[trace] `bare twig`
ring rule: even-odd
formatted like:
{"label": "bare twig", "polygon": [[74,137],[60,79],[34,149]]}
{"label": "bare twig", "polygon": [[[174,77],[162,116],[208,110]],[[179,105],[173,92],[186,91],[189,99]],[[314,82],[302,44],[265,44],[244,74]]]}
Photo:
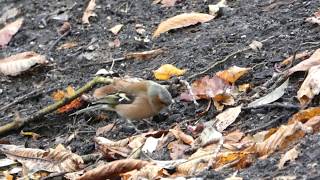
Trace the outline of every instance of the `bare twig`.
{"label": "bare twig", "polygon": [[[219,61],[215,61],[213,64],[209,65],[210,66],[206,69],[198,73],[192,75],[187,78],[190,79],[191,79],[203,74],[204,74],[216,67],[216,66],[225,62],[232,57],[238,54],[239,53],[241,53],[247,51],[251,49],[251,47],[246,47],[246,48],[238,50],[226,56],[226,57]],[[268,40],[273,38],[275,36],[271,36],[259,42],[264,42],[268,41]]]}
{"label": "bare twig", "polygon": [[99,84],[109,84],[113,82],[113,80],[109,78],[99,77],[95,77],[95,78],[76,91],[74,95],[67,97],[63,98],[63,99],[40,110],[28,117],[24,118],[17,118],[11,122],[2,126],[0,126],[0,136],[2,136],[9,132],[9,131],[16,130],[22,127],[26,124],[40,119],[46,115],[69,103],[80,96],[84,93],[91,89],[94,85]]}
{"label": "bare twig", "polygon": [[272,104],[266,104],[257,106],[249,107],[243,107],[240,109],[244,110],[248,110],[262,108],[280,108],[292,110],[297,110],[301,109],[301,107],[297,105],[289,104],[278,103],[274,103]]}
{"label": "bare twig", "polygon": [[110,64],[111,63],[120,62],[126,60],[126,58],[125,57],[122,57],[118,58],[106,61],[91,63],[85,64],[80,67],[86,67],[96,65]]}
{"label": "bare twig", "polygon": [[0,111],[4,111],[6,110],[11,106],[21,102],[35,96],[38,96],[43,89],[44,88],[40,88],[40,89],[33,90],[33,91],[17,98],[15,98],[15,100],[8,104],[1,107],[0,110]]}
{"label": "bare twig", "polygon": [[65,37],[72,31],[70,30],[66,31],[65,33],[60,36],[59,37],[58,39],[54,41],[52,45],[49,47],[48,52],[51,52],[56,45]]}

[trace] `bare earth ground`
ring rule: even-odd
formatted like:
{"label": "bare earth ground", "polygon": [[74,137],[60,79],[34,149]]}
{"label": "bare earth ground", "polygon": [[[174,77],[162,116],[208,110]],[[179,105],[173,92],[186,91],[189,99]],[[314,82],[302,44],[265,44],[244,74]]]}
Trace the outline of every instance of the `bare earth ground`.
{"label": "bare earth ground", "polygon": [[[257,0],[234,0],[229,2],[230,9],[224,9],[222,16],[207,23],[171,31],[150,42],[140,42],[135,40],[133,36],[138,36],[135,30],[135,24],[143,24],[149,37],[156,27],[162,20],[184,12],[208,12],[207,6],[218,2],[213,0],[205,1],[189,0],[181,1],[173,7],[164,8],[159,5],[152,5],[150,0],[133,0],[129,1],[121,0],[97,0],[97,7],[95,11],[98,16],[91,19],[91,27],[81,25],[81,17],[87,3],[73,0],[64,1],[54,0],[30,0],[26,1],[10,0],[0,0],[0,10],[10,5],[21,9],[21,15],[25,17],[24,25],[5,50],[0,50],[0,59],[19,52],[32,50],[45,55],[53,60],[53,65],[35,70],[14,78],[2,78],[0,86],[0,106],[5,105],[19,97],[39,88],[44,88],[43,92],[9,108],[5,111],[0,112],[0,125],[10,121],[10,115],[17,111],[21,112],[21,116],[27,116],[48,105],[53,102],[50,94],[54,91],[72,85],[76,88],[80,87],[90,80],[98,70],[111,65],[102,65],[97,63],[114,58],[122,57],[125,52],[143,51],[161,47],[167,48],[168,52],[150,61],[127,61],[116,63],[113,70],[122,75],[128,75],[148,79],[154,79],[151,71],[166,63],[173,64],[180,68],[188,69],[186,77],[204,70],[209,63],[222,59],[229,54],[245,47],[254,40],[260,41],[272,37],[264,45],[260,52],[247,51],[239,54],[211,71],[209,75],[219,70],[225,69],[233,65],[255,68],[238,83],[249,82],[256,86],[262,85],[272,76],[275,64],[297,51],[316,49],[320,44],[307,42],[319,42],[319,27],[304,22],[305,18],[311,16],[319,7],[319,0],[306,1],[300,0],[277,0],[273,1]],[[110,113],[108,120],[102,121],[95,115],[84,115],[70,117],[66,115],[50,114],[40,122],[31,124],[23,128],[24,131],[34,131],[44,136],[36,141],[20,136],[18,132],[13,132],[2,139],[17,145],[25,144],[29,147],[47,149],[65,141],[75,130],[79,131],[78,136],[68,144],[76,154],[86,154],[94,152],[94,144],[92,140],[96,129],[118,119],[116,115]],[[320,169],[318,163],[320,159],[320,134],[314,134],[306,137],[298,143],[303,151],[296,161],[291,163],[282,170],[278,170],[277,165],[281,153],[277,153],[265,160],[259,160],[248,168],[240,171],[238,176],[248,179],[271,179],[276,176],[293,175],[300,179],[318,179],[320,175]],[[280,120],[265,128],[276,127],[284,123],[296,111],[276,108],[270,109],[263,108],[242,112],[237,121],[231,126],[230,130],[239,128],[244,132],[263,126],[272,119],[282,116]],[[152,126],[137,122],[139,128],[166,129],[184,120],[194,118],[197,110],[193,103],[177,102],[172,111],[154,118],[151,122]],[[57,29],[61,26],[63,22],[49,18],[58,12],[67,12],[72,27],[71,34],[62,39],[56,47],[68,41],[77,42],[78,46],[72,49],[47,51],[58,37]],[[294,97],[304,76],[298,76],[291,79],[286,94],[278,101],[299,104]],[[118,37],[121,43],[120,48],[109,48],[108,43],[114,40],[116,36],[106,30],[119,23],[125,25]],[[104,135],[112,139],[120,139],[133,134],[133,129],[120,124],[112,134]],[[220,179],[231,176],[233,169],[228,169],[221,172],[206,171],[200,174],[209,179]],[[200,121],[206,121],[213,118],[217,113],[213,107]],[[172,86],[171,91],[174,97],[178,97],[178,90]],[[201,102],[201,111],[206,107],[207,102]],[[318,105],[319,99],[314,99],[313,106]],[[169,156],[163,151],[162,160]],[[95,62],[96,65],[84,66]]]}

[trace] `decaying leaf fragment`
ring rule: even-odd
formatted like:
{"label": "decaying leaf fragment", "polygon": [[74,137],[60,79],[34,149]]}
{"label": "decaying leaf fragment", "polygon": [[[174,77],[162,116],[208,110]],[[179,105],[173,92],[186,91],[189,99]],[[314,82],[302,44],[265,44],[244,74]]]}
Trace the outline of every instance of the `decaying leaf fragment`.
{"label": "decaying leaf fragment", "polygon": [[6,25],[5,27],[0,30],[0,48],[2,48],[6,46],[10,41],[14,35],[18,32],[23,22],[23,18],[20,18],[15,21]]}
{"label": "decaying leaf fragment", "polygon": [[148,50],[150,51],[137,52],[133,52],[127,53],[124,55],[125,59],[129,59],[142,60],[146,60],[154,58],[161,54],[165,52],[163,49],[159,48],[160,49]]}
{"label": "decaying leaf fragment", "polygon": [[208,5],[209,9],[209,14],[214,16],[215,17],[219,15],[219,11],[222,9],[220,8],[227,7],[227,1],[225,0],[219,0],[221,1],[214,5]]}
{"label": "decaying leaf fragment", "polygon": [[95,7],[96,5],[96,1],[94,0],[90,0],[86,9],[84,12],[84,13],[82,17],[82,23],[85,24],[90,24],[89,19],[89,18],[93,16],[97,16],[95,12],[94,14]]}
{"label": "decaying leaf fragment", "polygon": [[163,33],[168,31],[174,29],[185,27],[199,23],[204,23],[209,21],[216,17],[208,14],[192,12],[193,13],[184,13],[170,18],[160,23],[158,27],[154,33],[153,34],[153,38],[155,38],[159,36]]}
{"label": "decaying leaf fragment", "polygon": [[11,159],[16,160],[23,164],[32,172],[36,172],[42,170],[50,172],[71,172],[82,169],[83,163],[82,158],[78,155],[73,153],[69,150],[65,149],[63,145],[59,144],[55,149],[43,150],[39,149],[25,148],[13,145],[0,145],[0,149],[7,157]]}
{"label": "decaying leaf fragment", "polygon": [[309,69],[308,74],[297,93],[297,97],[300,102],[301,106],[305,106],[310,103],[314,96],[319,94],[320,90],[320,65],[316,65],[318,66],[314,66]]}
{"label": "decaying leaf fragment", "polygon": [[47,64],[48,62],[45,57],[45,56],[38,54],[32,51],[28,51],[30,52],[25,52],[14,55],[11,56],[0,60],[0,74],[2,74],[12,76],[16,76],[29,69],[35,65],[38,64]]}
{"label": "decaying leaf fragment", "polygon": [[219,132],[221,132],[227,128],[230,125],[234,122],[239,115],[240,114],[242,105],[239,105],[239,106],[232,108],[230,108],[224,111],[218,115],[216,117],[217,121],[216,123],[216,127]]}
{"label": "decaying leaf fragment", "polygon": [[318,65],[320,65],[320,49],[317,49],[309,58],[301,62],[288,70],[288,75],[290,75],[294,73],[294,72],[303,71],[307,71],[312,67]]}
{"label": "decaying leaf fragment", "polygon": [[130,141],[130,139],[128,138],[117,141],[112,141],[103,137],[95,137],[94,140],[97,146],[97,149],[102,152],[106,159],[107,158],[109,160],[115,160],[123,158],[128,157],[132,150],[128,145]]}
{"label": "decaying leaf fragment", "polygon": [[183,132],[178,128],[174,128],[176,129],[170,129],[169,132],[173,133],[173,134],[176,138],[189,145],[192,145],[194,142],[194,140],[192,136],[188,135]]}
{"label": "decaying leaf fragment", "polygon": [[161,2],[162,6],[165,7],[170,7],[174,6],[177,0],[154,0],[152,4],[157,4]]}
{"label": "decaying leaf fragment", "polygon": [[115,35],[117,35],[120,31],[123,26],[123,24],[120,24],[116,25],[108,30],[110,31]]}
{"label": "decaying leaf fragment", "polygon": [[179,69],[174,66],[174,65],[169,64],[165,64],[161,66],[161,67],[154,71],[154,75],[156,79],[161,80],[167,80],[171,78],[173,76],[179,76],[183,75],[186,71],[186,70]]}
{"label": "decaying leaf fragment", "polygon": [[313,24],[317,24],[320,25],[320,11],[318,11],[314,13],[314,16],[306,18],[306,20],[305,21]]}
{"label": "decaying leaf fragment", "polygon": [[287,79],[284,83],[274,90],[265,96],[262,97],[248,104],[248,107],[254,107],[262,105],[271,103],[277,100],[283,96],[287,87],[288,87],[289,81],[289,79]]}
{"label": "decaying leaf fragment", "polygon": [[251,69],[249,68],[243,68],[235,66],[230,67],[229,69],[217,72],[216,75],[217,76],[226,81],[233,84],[234,83],[241,77],[245,74]]}
{"label": "decaying leaf fragment", "polygon": [[299,150],[297,150],[297,147],[295,147],[291,149],[284,154],[281,158],[279,162],[278,167],[280,169],[282,169],[287,161],[293,161],[297,158],[299,154]]}
{"label": "decaying leaf fragment", "polygon": [[[66,89],[66,92],[61,90],[59,90],[53,93],[52,96],[53,100],[56,101],[62,100],[63,98],[74,95],[75,93],[75,91],[73,87],[72,86],[68,86]],[[81,98],[76,98],[76,99],[72,101],[68,104],[67,104],[60,108],[58,110],[59,113],[63,113],[68,112],[72,110],[78,109],[82,104]]]}

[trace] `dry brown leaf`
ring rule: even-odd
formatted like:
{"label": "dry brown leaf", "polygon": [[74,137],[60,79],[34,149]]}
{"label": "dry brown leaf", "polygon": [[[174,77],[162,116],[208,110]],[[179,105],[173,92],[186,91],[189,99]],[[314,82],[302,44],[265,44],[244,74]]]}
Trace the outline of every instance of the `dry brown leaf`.
{"label": "dry brown leaf", "polygon": [[186,152],[184,151],[190,148],[190,146],[188,145],[184,145],[186,144],[179,143],[179,141],[172,141],[174,142],[170,142],[167,147],[168,148],[170,152],[170,156],[172,160],[183,159],[187,158],[187,157],[184,152]]}
{"label": "dry brown leaf", "polygon": [[300,102],[301,106],[305,107],[307,105],[311,102],[314,96],[319,94],[320,90],[320,65],[316,65],[318,66],[314,66],[309,69],[308,74],[297,93],[297,97]]}
{"label": "dry brown leaf", "polygon": [[6,25],[5,27],[0,30],[0,48],[2,48],[6,46],[10,41],[14,35],[18,32],[23,22],[23,18],[20,18],[15,21]]}
{"label": "dry brown leaf", "polygon": [[215,17],[213,16],[208,14],[192,12],[193,13],[184,13],[170,18],[160,23],[158,27],[154,33],[153,34],[153,38],[160,36],[160,34],[168,31],[174,29],[185,27],[199,23],[204,23],[209,21],[213,19]]}
{"label": "dry brown leaf", "polygon": [[171,132],[176,138],[176,139],[180,140],[185,143],[189,145],[192,145],[194,142],[194,140],[192,136],[186,134],[180,130],[181,129],[176,127],[175,129],[170,129],[169,132]]}
{"label": "dry brown leaf", "polygon": [[76,47],[78,44],[75,42],[67,42],[63,44],[58,47],[57,50],[68,49]]}
{"label": "dry brown leaf", "polygon": [[102,166],[100,166],[88,171],[83,175],[76,180],[98,180],[116,178],[114,177],[119,177],[121,173],[125,173],[131,171],[135,169],[141,169],[141,168],[151,164],[151,163],[147,161],[130,159],[126,159],[124,160],[120,160],[114,161]]}
{"label": "dry brown leaf", "polygon": [[180,69],[174,66],[175,65],[167,64],[163,64],[165,65],[161,65],[161,67],[154,71],[153,72],[156,79],[161,80],[167,80],[174,76],[179,76],[183,75],[186,71],[185,69]]}
{"label": "dry brown leaf", "polygon": [[58,29],[58,33],[61,35],[65,35],[63,34],[70,32],[71,28],[71,24],[70,23],[66,21],[67,22],[64,22],[62,26]]}
{"label": "dry brown leaf", "polygon": [[224,136],[224,139],[225,141],[238,142],[242,139],[243,136],[244,138],[244,133],[239,130],[234,130],[236,131],[233,131]]}
{"label": "dry brown leaf", "polygon": [[216,130],[211,126],[206,126],[208,127],[205,127],[203,131],[201,133],[198,139],[200,142],[201,147],[202,147],[215,143],[219,142],[222,138],[222,134]]}
{"label": "dry brown leaf", "polygon": [[217,72],[216,75],[217,76],[226,81],[233,84],[234,83],[242,76],[247,73],[250,69],[251,68],[243,68],[235,66],[230,67],[229,69]]}
{"label": "dry brown leaf", "polygon": [[216,170],[220,170],[217,168],[222,167],[228,164],[233,165],[230,167],[236,167],[237,169],[241,169],[247,167],[251,164],[253,159],[252,156],[255,154],[251,152],[242,151],[238,151],[240,152],[226,152],[218,154],[217,159],[214,165],[214,167]]}
{"label": "dry brown leaf", "polygon": [[4,74],[5,75],[16,76],[29,69],[35,65],[38,64],[47,64],[48,62],[45,57],[45,56],[38,54],[32,51],[28,51],[30,52],[25,52],[13,55],[6,58],[0,60],[0,73]]}
{"label": "dry brown leaf", "polygon": [[0,145],[0,149],[7,157],[11,159],[16,160],[25,165],[30,171],[34,172],[42,170],[50,172],[72,172],[83,168],[83,162],[82,158],[78,155],[73,153],[69,150],[65,149],[63,145],[59,144],[55,149],[43,150],[39,149],[25,148],[13,145]]}
{"label": "dry brown leaf", "polygon": [[161,54],[165,52],[163,49],[159,48],[159,49],[150,50],[150,51],[137,52],[133,52],[125,54],[125,59],[143,60],[148,60],[156,57]]}
{"label": "dry brown leaf", "polygon": [[303,71],[307,71],[312,67],[318,65],[320,65],[320,49],[317,49],[309,58],[301,62],[288,70],[288,75],[290,75],[294,73],[294,72]]}
{"label": "dry brown leaf", "polygon": [[86,9],[84,12],[83,16],[82,17],[82,23],[85,24],[90,24],[89,19],[90,17],[95,16],[97,15],[94,12],[96,4],[96,1],[94,0],[90,0]]}
{"label": "dry brown leaf", "polygon": [[99,127],[96,131],[96,136],[99,136],[104,134],[110,131],[114,128],[115,124],[116,123],[112,123],[105,126],[101,127]]}
{"label": "dry brown leaf", "polygon": [[180,95],[180,99],[183,100],[192,101],[194,97],[197,101],[199,99],[213,99],[217,101],[218,102],[224,102],[224,104],[232,104],[232,99],[233,99],[230,94],[232,87],[227,82],[216,76],[214,76],[211,78],[208,76],[206,76],[202,78],[197,80],[192,83],[192,92],[194,96],[190,95],[189,92],[185,92]]}
{"label": "dry brown leaf", "polygon": [[306,20],[304,21],[311,23],[320,25],[320,11],[318,11],[314,13],[314,16],[306,18]]}
{"label": "dry brown leaf", "polygon": [[115,35],[117,35],[120,31],[123,26],[123,24],[120,24],[116,25],[108,30],[110,31]]}
{"label": "dry brown leaf", "polygon": [[297,150],[297,147],[295,147],[285,153],[281,158],[279,162],[278,167],[280,169],[282,169],[287,161],[291,161],[291,162],[295,160],[298,156],[299,154],[299,150]]}
{"label": "dry brown leaf", "polygon": [[150,165],[142,167],[139,171],[135,169],[135,170],[122,174],[121,176],[123,180],[133,180],[150,179],[159,179],[162,177],[167,176],[169,175],[167,171],[163,168],[155,165]]}
{"label": "dry brown leaf", "polygon": [[[295,134],[300,132],[300,130],[304,131],[308,130],[305,125],[304,125],[300,122],[295,122],[295,123],[288,125],[283,125],[274,133],[268,138],[262,142],[255,145],[256,151],[259,155],[259,156],[263,156],[265,157],[272,153],[276,150],[279,149],[282,144],[285,143],[287,144],[293,141],[295,138],[287,139],[291,136],[295,135]],[[302,135],[298,134],[300,138],[300,136]]]}
{"label": "dry brown leaf", "polygon": [[313,129],[313,133],[319,132],[320,128],[320,116],[316,116],[311,118],[303,125],[305,125],[312,128]]}
{"label": "dry brown leaf", "polygon": [[37,140],[42,136],[34,132],[26,132],[22,131],[21,130],[20,135],[30,137],[33,139],[31,140]]}
{"label": "dry brown leaf", "polygon": [[244,84],[242,84],[238,86],[238,90],[241,92],[247,92],[251,87],[252,86],[248,83]]}
{"label": "dry brown leaf", "polygon": [[294,57],[293,55],[287,58],[280,63],[281,66],[285,66],[291,64],[294,59],[296,60],[305,59],[305,58],[310,56],[311,54],[312,53],[308,51],[304,51],[300,53],[297,53]]}
{"label": "dry brown leaf", "polygon": [[234,122],[239,115],[240,114],[242,105],[239,105],[239,106],[232,108],[230,108],[224,111],[218,115],[216,117],[217,121],[216,123],[216,127],[219,132],[222,132],[224,130]]}
{"label": "dry brown leaf", "polygon": [[296,122],[300,122],[304,123],[308,121],[310,119],[316,116],[320,116],[320,107],[310,107],[310,108],[303,110],[302,110],[295,114],[289,119],[288,124],[292,124]]}
{"label": "dry brown leaf", "polygon": [[114,160],[128,157],[132,150],[132,149],[128,147],[128,142],[129,144],[130,139],[128,138],[115,142],[102,137],[95,137],[94,140],[97,145],[97,149],[102,152],[103,155],[109,160]]}

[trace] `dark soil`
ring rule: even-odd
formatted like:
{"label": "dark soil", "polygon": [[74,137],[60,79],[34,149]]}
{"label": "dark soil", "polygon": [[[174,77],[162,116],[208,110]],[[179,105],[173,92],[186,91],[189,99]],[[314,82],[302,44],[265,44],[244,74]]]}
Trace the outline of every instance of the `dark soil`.
{"label": "dark soil", "polygon": [[[31,50],[46,55],[52,62],[50,66],[36,68],[17,77],[1,77],[0,92],[0,106],[6,105],[19,97],[39,88],[43,88],[40,93],[12,106],[5,111],[0,112],[0,124],[4,124],[10,121],[13,115],[17,110],[23,117],[31,115],[40,109],[52,103],[51,93],[56,90],[65,88],[69,85],[79,88],[91,79],[100,68],[110,68],[110,64],[102,65],[98,63],[120,57],[127,52],[144,51],[157,48],[168,48],[167,53],[149,61],[125,61],[115,63],[113,70],[122,76],[126,75],[155,80],[152,71],[166,63],[173,64],[180,68],[187,69],[186,78],[207,68],[210,63],[220,60],[233,52],[245,48],[254,40],[260,41],[268,38],[261,51],[247,51],[240,53],[208,72],[208,76],[234,65],[245,67],[255,67],[251,72],[236,83],[251,83],[254,87],[261,85],[273,76],[275,64],[297,51],[313,50],[320,46],[319,27],[305,22],[305,18],[311,16],[319,7],[319,1],[287,0],[234,0],[229,2],[229,8],[223,9],[221,16],[207,23],[171,31],[162,35],[156,39],[151,39],[152,33],[160,22],[165,19],[184,12],[208,12],[208,4],[214,4],[218,1],[199,1],[193,0],[179,1],[174,7],[166,8],[156,5],[152,5],[150,0],[133,0],[129,1],[121,0],[97,0],[96,17],[91,18],[91,26],[82,25],[81,18],[87,3],[71,0],[66,1],[52,0],[31,0],[27,1],[7,0],[0,0],[0,15],[9,6],[18,7],[21,11],[20,15],[25,18],[23,26],[6,48],[0,50],[0,58],[6,57],[13,54]],[[46,149],[62,143],[71,147],[73,151],[80,155],[92,153],[94,149],[93,137],[97,128],[116,121],[125,122],[112,113],[106,114],[107,120],[101,120],[100,113],[76,116],[63,115],[54,113],[47,116],[36,123],[29,124],[22,129],[26,131],[33,131],[43,136],[37,141],[19,135],[19,131],[14,132],[3,138],[13,144]],[[259,160],[248,168],[240,171],[238,176],[248,179],[271,179],[278,176],[297,176],[297,179],[317,179],[320,174],[319,162],[320,148],[320,134],[314,134],[306,137],[299,142],[302,152],[298,159],[281,170],[276,167],[281,153],[277,153],[265,160]],[[202,107],[196,107],[191,103],[182,102],[178,101],[179,90],[174,80],[160,83],[172,85],[170,89],[177,102],[170,112],[165,112],[152,120],[149,125],[143,122],[134,122],[141,129],[167,129],[176,124],[188,119],[194,119],[197,111],[201,111],[205,109],[207,102],[200,102]],[[226,131],[239,128],[244,132],[263,126],[271,120],[280,116],[278,121],[266,128],[276,127],[287,122],[288,118],[297,111],[278,108],[262,109],[242,111],[237,121]],[[65,13],[69,16],[69,21],[72,27],[71,33],[65,37],[49,52],[50,47],[59,37],[57,30],[64,22],[52,19],[53,15]],[[298,105],[298,101],[294,98],[304,76],[300,74],[292,78],[286,93],[279,101]],[[117,123],[116,129],[104,136],[115,140],[130,136],[135,131],[122,123]],[[220,179],[226,177],[230,177],[235,170],[230,169],[220,172],[207,171],[201,174],[210,179]],[[150,42],[137,41],[134,37],[139,37],[135,30],[135,24],[144,24]],[[55,50],[60,44],[73,41],[79,45],[75,48],[63,50]],[[125,25],[118,36],[113,35],[108,29],[120,23]],[[207,114],[200,118],[200,122],[212,119],[218,112],[212,108]],[[117,38],[121,41],[120,48],[112,48],[107,44]],[[66,139],[76,131],[78,132],[76,138],[66,144]],[[317,105],[319,100],[314,100],[313,105]],[[187,124],[181,124],[182,128]]]}

